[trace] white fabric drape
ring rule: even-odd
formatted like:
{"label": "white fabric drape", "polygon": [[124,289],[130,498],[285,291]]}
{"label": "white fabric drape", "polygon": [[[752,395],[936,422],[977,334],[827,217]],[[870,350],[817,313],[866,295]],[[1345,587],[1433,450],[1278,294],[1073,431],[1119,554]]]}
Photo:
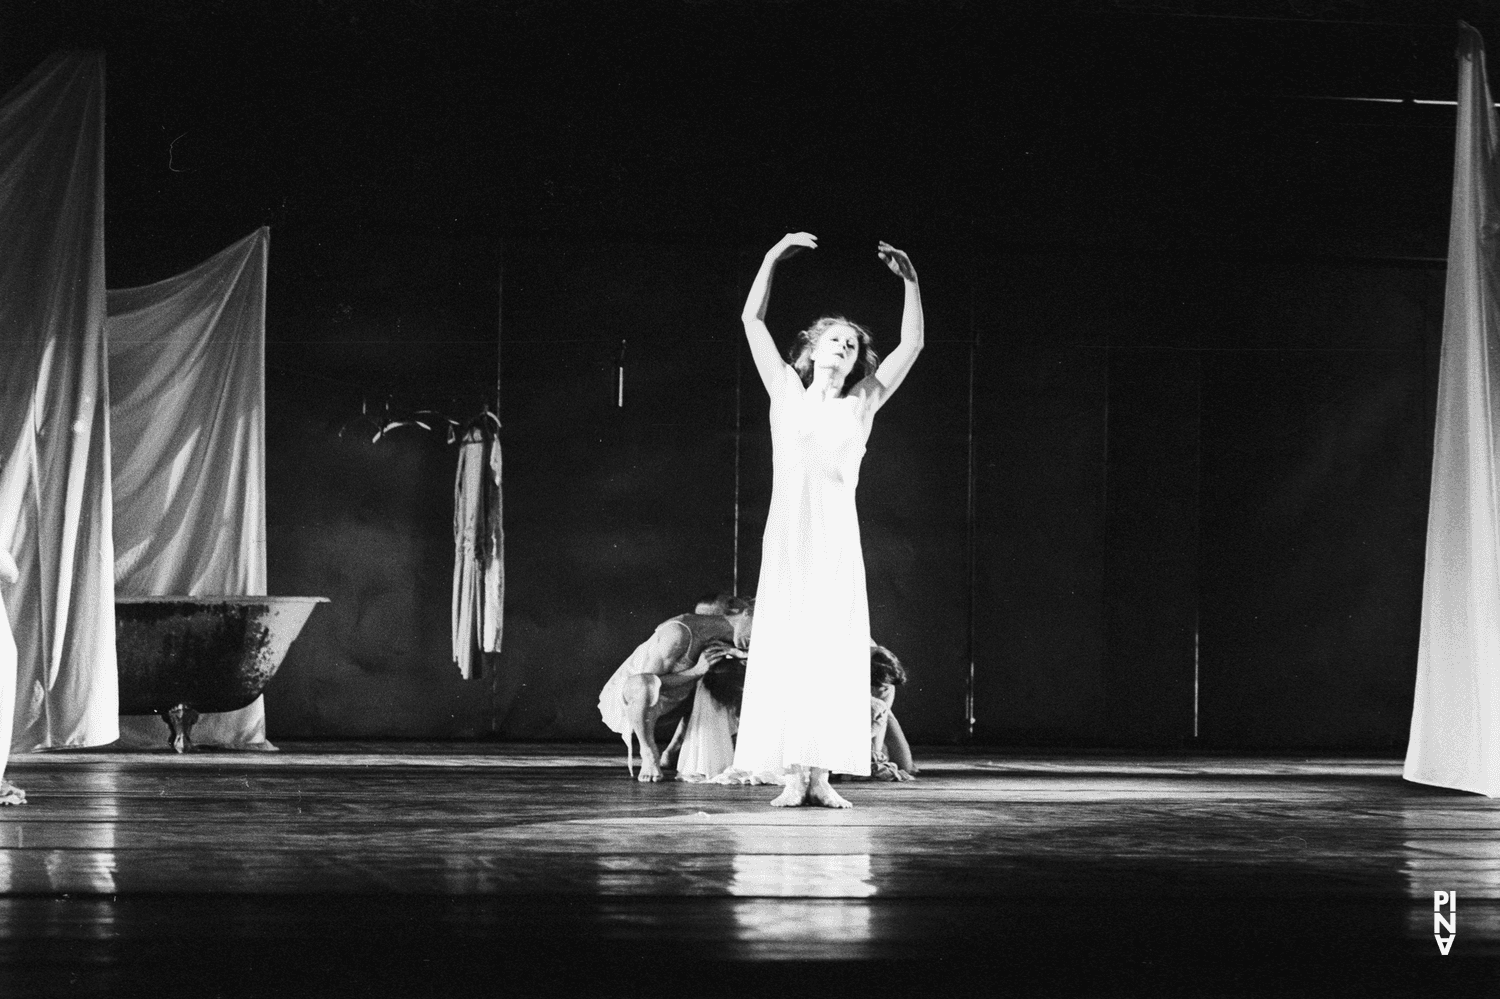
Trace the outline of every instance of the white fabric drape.
{"label": "white fabric drape", "polygon": [[3,594],[18,652],[15,685],[6,685],[0,668],[0,712],[13,712],[12,749],[102,745],[116,739],[118,694],[114,639],[114,598],[103,240],[103,160],[104,60],[99,54],[66,53],[52,56],[0,102],[0,463],[0,542],[15,556],[20,580]]}
{"label": "white fabric drape", "polygon": [[0,778],[4,777],[14,725],[14,702],[17,662],[17,652],[2,594],[0,596]]}
{"label": "white fabric drape", "polygon": [[454,533],[455,551],[451,617],[453,659],[465,680],[475,676],[476,653],[498,653],[502,646],[504,589],[502,471],[500,443],[491,425],[473,427],[461,441],[455,483]]}
{"label": "white fabric drape", "polygon": [[[17,652],[2,593],[0,591],[0,790],[4,789],[3,777],[8,761],[14,721],[14,701],[16,678]],[[0,547],[0,584],[13,584],[16,580],[16,565],[6,549]],[[1,591],[6,587],[0,586]]]}
{"label": "white fabric drape", "polygon": [[1500,423],[1500,277],[1496,256],[1499,219],[1496,116],[1486,79],[1483,45],[1478,33],[1465,24],[1460,38],[1458,119],[1442,351],[1415,701],[1404,774],[1408,780],[1500,796]]}
{"label": "white fabric drape", "polygon": [[[148,286],[107,292],[113,462],[115,581],[120,595],[257,595],[266,593],[265,454],[264,403],[265,291],[269,233],[264,227],[188,272]],[[199,744],[254,745],[265,744],[264,702],[260,699],[240,711],[203,715],[193,731]],[[168,741],[166,724],[154,715],[121,718],[122,742],[157,747]]]}
{"label": "white fabric drape", "polygon": [[703,781],[713,778],[731,768],[734,760],[734,736],[738,729],[738,713],[723,705],[710,694],[703,683],[699,681],[696,685],[693,703],[678,756],[678,777],[690,781]]}

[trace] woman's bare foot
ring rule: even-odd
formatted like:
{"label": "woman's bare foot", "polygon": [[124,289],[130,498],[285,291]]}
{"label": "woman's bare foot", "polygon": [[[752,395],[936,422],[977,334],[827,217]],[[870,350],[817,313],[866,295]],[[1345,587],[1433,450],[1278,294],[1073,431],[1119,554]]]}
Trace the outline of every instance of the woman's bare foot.
{"label": "woman's bare foot", "polygon": [[640,768],[637,777],[638,782],[650,783],[661,782],[665,779],[659,764],[650,752],[643,750]]}
{"label": "woman's bare foot", "polygon": [[21,789],[6,781],[0,780],[0,805],[20,805],[26,803],[26,793]]}
{"label": "woman's bare foot", "polygon": [[787,773],[785,787],[781,794],[770,803],[774,807],[797,807],[806,803],[809,785],[805,775],[796,771]]}
{"label": "woman's bare foot", "polygon": [[851,808],[852,804],[833,790],[829,783],[827,771],[815,770],[812,777],[807,786],[804,799],[807,804],[816,805],[824,807],[844,809]]}
{"label": "woman's bare foot", "polygon": [[641,759],[638,774],[631,769],[633,749],[635,744],[630,733],[624,736],[627,749],[627,771],[640,782],[647,783],[661,782],[665,780],[660,761],[661,754],[652,739],[644,739],[640,741]]}

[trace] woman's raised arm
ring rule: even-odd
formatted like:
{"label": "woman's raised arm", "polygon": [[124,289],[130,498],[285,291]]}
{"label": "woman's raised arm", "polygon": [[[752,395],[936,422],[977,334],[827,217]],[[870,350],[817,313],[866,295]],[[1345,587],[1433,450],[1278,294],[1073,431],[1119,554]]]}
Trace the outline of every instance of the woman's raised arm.
{"label": "woman's raised arm", "polygon": [[908,255],[882,240],[878,245],[878,255],[895,274],[903,279],[905,294],[900,342],[881,363],[876,374],[872,402],[877,409],[900,385],[910,370],[924,344],[925,328],[917,275]]}
{"label": "woman's raised arm", "polygon": [[754,363],[768,392],[775,394],[784,375],[785,364],[778,351],[765,321],[769,300],[773,272],[776,264],[802,250],[816,248],[816,237],[804,232],[786,234],[766,255],[750,290],[741,316]]}

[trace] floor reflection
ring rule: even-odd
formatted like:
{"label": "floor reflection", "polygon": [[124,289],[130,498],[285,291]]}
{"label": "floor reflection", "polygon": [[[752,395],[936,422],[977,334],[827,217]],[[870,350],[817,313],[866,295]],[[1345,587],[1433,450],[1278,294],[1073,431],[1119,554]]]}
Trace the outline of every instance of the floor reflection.
{"label": "floor reflection", "polygon": [[733,906],[734,933],[739,942],[760,950],[765,957],[807,958],[861,953],[872,940],[872,907],[865,901],[879,892],[872,875],[869,829],[831,826],[821,830],[795,827],[776,829],[733,829],[735,849],[728,892],[739,900]]}
{"label": "floor reflection", "polygon": [[873,941],[871,906],[865,903],[835,900],[780,899],[750,899],[734,903],[733,911],[733,932],[737,941],[754,949],[759,957],[810,959],[833,957],[859,958]]}
{"label": "floor reflection", "polygon": [[732,858],[733,874],[728,890],[730,895],[754,897],[841,898],[850,899],[867,898],[876,894],[877,889],[872,880],[870,854],[851,855],[825,854],[737,854]]}
{"label": "floor reflection", "polygon": [[864,899],[877,893],[871,869],[872,837],[869,826],[827,823],[749,825],[728,825],[729,841],[725,844],[732,855],[732,875],[727,891],[732,896]]}
{"label": "floor reflection", "polygon": [[35,893],[40,885],[57,894],[116,894],[116,826],[114,822],[91,821],[68,824],[9,825],[5,830],[13,839],[0,845],[0,894]]}
{"label": "floor reflection", "polygon": [[[7,838],[0,845],[0,939],[80,939],[107,940],[116,937],[116,823],[89,821],[74,823],[13,823],[3,828]],[[42,886],[58,897],[36,897]],[[113,809],[116,803],[106,795],[107,806]]]}
{"label": "floor reflection", "polygon": [[[1412,904],[1407,915],[1407,937],[1438,947],[1436,936],[1453,937],[1450,953],[1500,953],[1500,841],[1493,838],[1494,813],[1466,808],[1441,809],[1428,806],[1403,808],[1403,870]],[[1457,893],[1453,904],[1441,905],[1441,913],[1453,928],[1453,932],[1435,921],[1436,892]]]}

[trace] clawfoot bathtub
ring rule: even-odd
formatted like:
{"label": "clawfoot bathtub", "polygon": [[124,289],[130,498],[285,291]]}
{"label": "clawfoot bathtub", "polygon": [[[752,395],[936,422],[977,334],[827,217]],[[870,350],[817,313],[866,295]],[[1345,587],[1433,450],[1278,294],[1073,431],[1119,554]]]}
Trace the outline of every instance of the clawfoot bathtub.
{"label": "clawfoot bathtub", "polygon": [[251,704],[277,671],[287,651],[318,604],[329,602],[321,597],[246,596],[152,597],[116,597],[116,640],[121,714],[160,714],[171,729],[170,745],[179,753],[192,749],[191,728],[201,712],[228,712]]}

